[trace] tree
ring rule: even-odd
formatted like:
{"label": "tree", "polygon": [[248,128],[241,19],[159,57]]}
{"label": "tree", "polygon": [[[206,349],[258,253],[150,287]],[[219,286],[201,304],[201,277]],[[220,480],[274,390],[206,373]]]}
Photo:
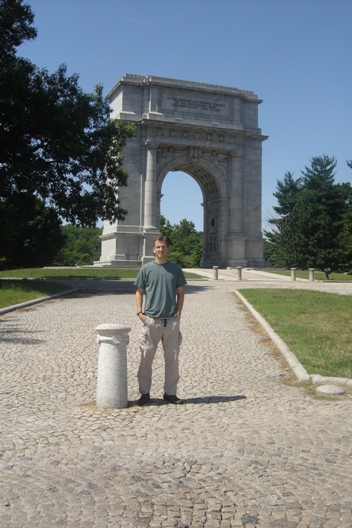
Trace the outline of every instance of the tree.
{"label": "tree", "polygon": [[322,210],[319,203],[317,202],[315,194],[310,192],[303,192],[296,204],[282,231],[280,240],[277,246],[277,254],[283,266],[288,267],[294,266],[305,269],[311,267],[317,267],[321,269],[328,267],[336,269],[338,264],[337,249],[338,249],[336,239],[331,235],[335,228],[331,224],[331,219],[326,211]]}
{"label": "tree", "polygon": [[13,196],[5,202],[0,202],[0,223],[2,227],[2,233],[0,239],[0,268],[5,269],[40,267],[52,264],[54,258],[63,245],[65,240],[60,228],[61,223],[55,211],[45,205],[43,201],[31,194],[22,192]]}
{"label": "tree", "polygon": [[[294,266],[301,268],[316,267],[322,269],[329,267],[336,270],[345,268],[350,260],[351,249],[346,248],[350,240],[349,232],[346,228],[351,212],[349,186],[336,185],[334,181],[336,164],[335,158],[324,155],[311,158],[311,166],[305,168],[300,179],[293,183],[290,174],[282,183],[278,183],[278,192],[274,194],[279,200],[279,207],[274,209],[282,216],[273,220],[274,230],[265,233],[270,244],[270,248],[266,248],[266,253],[272,265],[288,267]],[[287,191],[294,188],[293,195]]]}
{"label": "tree", "polygon": [[21,0],[2,0],[0,4],[0,43],[1,47],[0,70],[0,143],[2,147],[0,157],[0,201],[5,200],[23,192],[38,196],[62,218],[74,224],[94,226],[99,218],[110,220],[124,219],[127,213],[119,204],[117,197],[119,187],[127,185],[127,174],[122,165],[123,160],[122,151],[127,139],[135,135],[135,125],[110,120],[110,106],[102,95],[102,86],[97,86],[92,94],[84,93],[78,84],[78,75],[67,76],[64,64],[53,75],[44,69],[39,69],[27,60],[17,57],[16,49],[24,40],[35,38],[36,32],[31,26],[34,16],[29,6]]}
{"label": "tree", "polygon": [[180,224],[171,225],[169,221],[161,214],[160,221],[160,230],[163,235],[167,236],[170,242],[170,251],[168,256],[170,260],[185,268],[192,268],[199,267],[199,264],[202,257],[203,233],[196,231],[194,223],[185,219],[181,220]]}
{"label": "tree", "polygon": [[277,180],[277,191],[273,194],[276,198],[278,202],[278,205],[273,207],[274,211],[281,216],[270,218],[268,222],[273,226],[272,231],[264,230],[264,235],[269,243],[264,245],[264,250],[265,258],[270,262],[276,262],[277,242],[280,238],[288,218],[294,207],[298,199],[301,186],[301,179],[294,180],[293,173],[289,171],[285,173],[283,181]]}
{"label": "tree", "polygon": [[341,228],[338,237],[338,242],[341,254],[341,265],[345,269],[352,270],[352,187],[350,183],[343,183],[338,185],[339,188],[343,197],[344,205],[342,213],[342,217]]}
{"label": "tree", "polygon": [[24,6],[21,1],[11,0],[0,0],[0,45],[2,57],[1,60],[6,63],[10,63],[14,60],[16,53],[16,49],[23,41],[34,39],[37,35],[37,30],[30,25],[34,22],[34,15],[29,5],[25,4]]}
{"label": "tree", "polygon": [[287,217],[292,211],[294,207],[298,197],[301,186],[301,180],[299,177],[296,181],[293,176],[293,173],[289,171],[285,173],[283,181],[277,181],[277,191],[273,195],[278,200],[278,206],[273,207],[274,211],[278,214],[282,216]]}
{"label": "tree", "polygon": [[102,233],[102,228],[87,228],[68,224],[61,227],[61,232],[65,239],[65,243],[63,247],[56,257],[53,265],[63,266],[88,265],[99,259],[101,243],[99,237]]}
{"label": "tree", "polygon": [[323,198],[326,194],[334,191],[335,185],[334,186],[335,171],[337,163],[335,158],[325,155],[312,157],[310,167],[306,166],[304,171],[302,171],[302,187],[307,190],[311,190],[317,192],[319,196]]}

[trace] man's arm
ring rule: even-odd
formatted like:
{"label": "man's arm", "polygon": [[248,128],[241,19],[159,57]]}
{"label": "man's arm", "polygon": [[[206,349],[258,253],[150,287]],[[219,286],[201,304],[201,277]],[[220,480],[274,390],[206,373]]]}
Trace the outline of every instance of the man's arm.
{"label": "man's arm", "polygon": [[137,312],[138,314],[139,313],[139,317],[143,322],[145,320],[146,316],[142,313],[140,313],[138,312],[143,312],[143,305],[144,289],[140,287],[137,287],[135,297]]}
{"label": "man's arm", "polygon": [[177,315],[180,320],[181,316],[184,302],[185,292],[184,286],[177,288]]}

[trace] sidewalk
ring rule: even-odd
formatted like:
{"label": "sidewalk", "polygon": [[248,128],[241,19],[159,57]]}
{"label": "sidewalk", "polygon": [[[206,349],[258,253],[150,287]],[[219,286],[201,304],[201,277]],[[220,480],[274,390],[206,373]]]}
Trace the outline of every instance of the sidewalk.
{"label": "sidewalk", "polygon": [[[286,288],[311,289],[343,294],[352,295],[352,281],[341,282],[329,281],[309,280],[297,278],[296,281],[292,281],[290,276],[286,276],[269,272],[247,268],[242,268],[242,280],[238,280],[238,273],[237,269],[218,269],[218,280],[223,281],[234,282],[233,287],[237,289],[252,288]],[[187,271],[197,274],[201,277],[214,281],[214,269],[204,269],[196,268],[194,269],[187,269]]]}
{"label": "sidewalk", "polygon": [[[284,383],[285,375],[261,335],[253,330],[247,311],[231,292],[240,285],[227,269],[227,279],[219,269],[219,280],[189,281],[182,321],[181,379],[178,393],[186,402],[182,407],[163,403],[163,358],[159,350],[155,361],[152,392],[153,404],[147,408],[131,407],[120,410],[99,410],[95,407],[97,356],[96,327],[106,322],[131,325],[128,355],[128,400],[138,398],[136,375],[139,362],[138,343],[140,324],[135,314],[133,281],[85,282],[85,291],[0,316],[1,345],[0,480],[0,527],[27,528],[86,528],[90,527],[211,528],[251,527],[270,528],[352,527],[352,463],[351,450],[352,430],[351,397],[312,399],[301,388]],[[255,287],[306,287],[304,283],[263,277],[256,280]],[[330,283],[313,283],[308,286],[330,288]],[[241,288],[251,284],[244,273]],[[350,293],[350,285],[344,286],[342,293]]]}

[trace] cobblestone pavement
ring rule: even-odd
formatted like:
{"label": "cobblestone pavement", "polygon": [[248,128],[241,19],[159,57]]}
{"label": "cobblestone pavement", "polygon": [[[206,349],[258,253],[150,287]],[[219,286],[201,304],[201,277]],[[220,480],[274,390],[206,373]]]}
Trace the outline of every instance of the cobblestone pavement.
{"label": "cobblestone pavement", "polygon": [[[184,339],[181,356],[181,379],[178,393],[186,402],[180,407],[162,402],[163,360],[159,349],[155,362],[151,406],[142,408],[132,406],[119,410],[102,410],[95,407],[97,358],[96,327],[106,322],[131,325],[128,353],[128,383],[129,401],[138,397],[136,375],[139,359],[138,342],[140,323],[135,314],[134,289],[131,281],[109,281],[90,284],[91,290],[0,315],[1,348],[0,527],[31,528],[148,527],[152,528],[309,527],[352,527],[352,429],[351,396],[318,399],[308,395],[303,388],[282,382],[285,374],[260,333],[254,331],[249,314],[231,292],[236,286],[228,275],[224,281],[189,281],[181,325]],[[340,293],[349,293],[347,285]]]}

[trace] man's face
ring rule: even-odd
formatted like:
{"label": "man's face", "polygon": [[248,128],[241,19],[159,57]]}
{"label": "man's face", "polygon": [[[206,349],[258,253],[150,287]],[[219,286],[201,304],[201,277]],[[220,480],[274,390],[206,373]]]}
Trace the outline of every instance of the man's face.
{"label": "man's face", "polygon": [[166,260],[169,249],[165,241],[156,241],[153,248],[153,251],[155,255],[158,260]]}

